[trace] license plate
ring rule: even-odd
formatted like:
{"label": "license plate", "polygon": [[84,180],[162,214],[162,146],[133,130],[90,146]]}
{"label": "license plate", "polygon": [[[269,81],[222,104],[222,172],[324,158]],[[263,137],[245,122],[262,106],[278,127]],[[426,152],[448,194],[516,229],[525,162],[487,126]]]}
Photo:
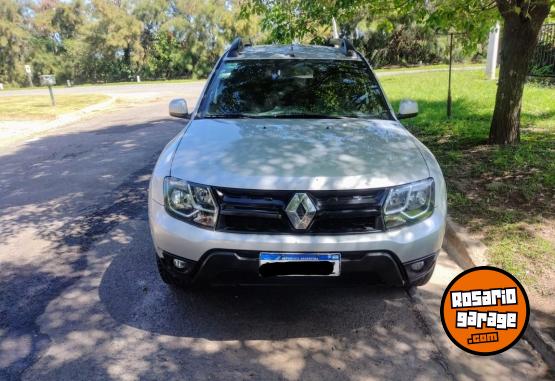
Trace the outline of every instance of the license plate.
{"label": "license plate", "polygon": [[259,274],[264,277],[271,276],[340,276],[340,271],[341,255],[338,253],[279,253],[261,252],[259,255]]}

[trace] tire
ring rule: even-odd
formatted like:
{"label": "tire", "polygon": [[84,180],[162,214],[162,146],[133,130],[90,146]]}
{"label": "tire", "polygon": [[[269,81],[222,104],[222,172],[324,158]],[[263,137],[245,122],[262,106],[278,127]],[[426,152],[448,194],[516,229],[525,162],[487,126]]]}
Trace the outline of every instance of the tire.
{"label": "tire", "polygon": [[157,266],[160,277],[164,283],[174,288],[177,288],[187,290],[191,289],[193,284],[191,276],[183,274],[178,276],[173,275],[166,267],[160,258],[156,255]]}

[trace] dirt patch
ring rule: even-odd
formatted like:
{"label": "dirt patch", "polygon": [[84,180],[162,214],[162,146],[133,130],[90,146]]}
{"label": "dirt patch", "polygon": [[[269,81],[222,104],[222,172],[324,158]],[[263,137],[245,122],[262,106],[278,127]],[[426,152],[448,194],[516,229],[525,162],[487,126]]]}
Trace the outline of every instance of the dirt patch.
{"label": "dirt patch", "polygon": [[[473,238],[481,240],[488,248],[486,255],[490,264],[503,268],[512,273],[522,282],[528,290],[533,290],[535,294],[555,298],[555,282],[551,281],[555,275],[555,135],[523,130],[521,144],[507,147],[491,146],[477,138],[473,140],[447,133],[441,137],[417,134],[433,151],[442,167],[448,186],[448,201],[449,213],[455,221],[465,226]],[[541,304],[549,303],[542,299]]]}
{"label": "dirt patch", "polygon": [[[531,147],[524,147],[504,149],[490,146],[477,146],[461,152],[457,159],[451,161],[445,170],[446,179],[448,183],[450,213],[456,221],[466,226],[471,236],[484,242],[488,248],[486,254],[490,263],[496,266],[504,268],[515,275],[524,285],[527,291],[535,318],[543,329],[555,336],[555,189],[550,184],[550,166],[552,162]],[[521,150],[525,150],[525,155],[518,160]],[[511,163],[514,159],[512,155],[517,156],[517,163]]]}

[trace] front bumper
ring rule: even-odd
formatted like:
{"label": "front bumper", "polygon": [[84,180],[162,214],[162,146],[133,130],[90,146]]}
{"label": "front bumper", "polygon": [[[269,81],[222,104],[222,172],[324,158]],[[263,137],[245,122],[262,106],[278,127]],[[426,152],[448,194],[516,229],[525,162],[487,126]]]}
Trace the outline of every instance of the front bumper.
{"label": "front bumper", "polygon": [[352,281],[358,283],[377,283],[395,286],[421,285],[427,282],[433,272],[437,257],[437,253],[432,254],[418,260],[424,263],[423,267],[417,271],[412,271],[410,263],[404,265],[400,263],[394,254],[385,252],[341,252],[341,277],[276,277],[262,278],[259,274],[259,252],[247,251],[232,251],[214,250],[207,253],[197,262],[187,261],[184,269],[179,269],[174,266],[173,260],[181,258],[166,252],[163,253],[161,263],[175,278],[185,275],[191,278],[192,282],[197,284],[222,283],[241,283],[288,284],[295,283],[324,282],[328,283]]}

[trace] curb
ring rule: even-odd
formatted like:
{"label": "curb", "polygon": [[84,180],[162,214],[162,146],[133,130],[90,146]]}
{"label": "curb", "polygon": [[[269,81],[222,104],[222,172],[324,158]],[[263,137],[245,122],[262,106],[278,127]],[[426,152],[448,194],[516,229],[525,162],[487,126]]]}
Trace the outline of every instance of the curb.
{"label": "curb", "polygon": [[443,246],[446,251],[455,261],[455,262],[465,270],[474,267],[487,265],[487,262],[485,254],[487,248],[481,241],[471,238],[465,228],[454,222],[448,215],[447,219],[445,235]]}
{"label": "curb", "polygon": [[[488,265],[485,253],[487,248],[483,243],[470,237],[466,229],[452,220],[450,217],[447,217],[446,229],[443,247],[449,256],[460,266],[465,270],[474,267]],[[550,368],[555,369],[555,340],[543,333],[535,321],[531,318],[524,334],[524,337],[541,356],[542,358]]]}
{"label": "curb", "polygon": [[79,120],[83,118],[84,116],[93,112],[102,110],[108,107],[114,103],[116,98],[114,96],[110,96],[108,100],[89,106],[77,111],[63,115],[56,119],[50,122],[45,124],[44,130],[60,127],[65,125]]}

